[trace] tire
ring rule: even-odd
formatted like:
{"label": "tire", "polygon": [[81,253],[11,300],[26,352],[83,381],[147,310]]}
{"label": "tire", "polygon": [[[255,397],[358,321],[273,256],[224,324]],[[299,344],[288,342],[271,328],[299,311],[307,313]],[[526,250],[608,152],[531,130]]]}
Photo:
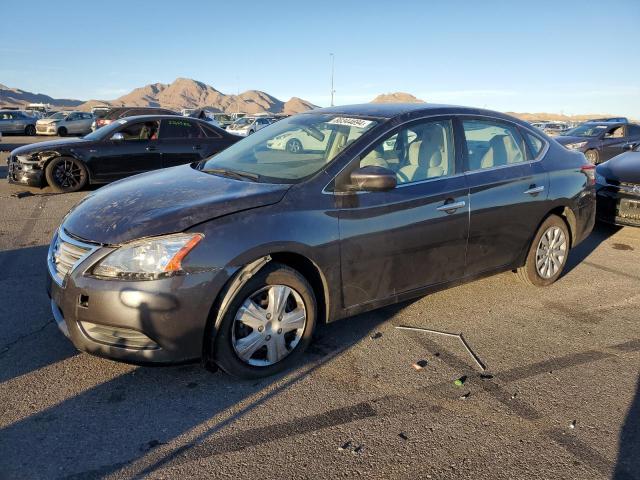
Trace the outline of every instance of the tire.
{"label": "tire", "polygon": [[67,134],[68,133],[66,128],[64,127],[60,127],[57,132],[59,137],[65,137]]}
{"label": "tire", "polygon": [[286,150],[287,151],[291,153],[298,153],[302,152],[303,148],[302,144],[301,143],[299,139],[293,138],[288,141],[285,146]]}
{"label": "tire", "polygon": [[26,136],[32,136],[36,135],[36,129],[34,125],[27,125],[25,128],[25,132],[24,132]]}
{"label": "tire", "polygon": [[[524,265],[516,270],[516,274],[520,280],[527,284],[541,287],[550,285],[556,281],[562,274],[569,254],[571,237],[567,225],[563,219],[556,215],[550,215],[542,224],[537,232],[531,245]],[[545,248],[545,244],[555,247],[551,249],[556,254],[547,254],[549,248]]]}
{"label": "tire", "polygon": [[[317,305],[313,290],[305,278],[297,271],[287,266],[276,263],[270,263],[252,277],[237,293],[228,305],[216,337],[212,341],[213,361],[228,374],[245,379],[263,378],[277,373],[296,365],[311,340],[317,318]],[[286,295],[283,313],[280,317],[286,319],[281,323],[276,320],[278,302],[272,302],[271,298],[277,299],[280,293]],[[288,315],[290,319],[289,329],[293,327],[293,319],[298,328],[287,331],[286,321]],[[255,315],[247,315],[245,305],[249,305],[251,300],[253,307],[249,307]],[[250,320],[253,326],[243,323],[239,318]],[[303,320],[299,319],[301,315],[307,315]],[[241,342],[246,338],[250,338],[248,342]],[[246,349],[242,357],[242,349]]]}
{"label": "tire", "polygon": [[248,136],[254,133],[254,132],[253,130],[249,130],[247,134],[247,136]]}
{"label": "tire", "polygon": [[54,192],[63,193],[75,192],[85,187],[88,181],[88,173],[86,168],[82,162],[70,157],[58,157],[49,162],[45,169],[45,176],[48,184]]}
{"label": "tire", "polygon": [[590,163],[594,165],[598,165],[599,163],[599,153],[598,151],[594,149],[590,149],[585,152],[585,156],[587,160]]}

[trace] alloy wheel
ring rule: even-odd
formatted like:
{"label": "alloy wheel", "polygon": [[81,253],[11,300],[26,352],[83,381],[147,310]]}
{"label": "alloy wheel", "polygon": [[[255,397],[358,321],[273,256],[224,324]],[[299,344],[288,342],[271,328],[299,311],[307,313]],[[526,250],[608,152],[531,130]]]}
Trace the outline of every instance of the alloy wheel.
{"label": "alloy wheel", "polygon": [[304,333],[307,321],[307,312],[301,296],[297,291],[287,285],[270,285],[260,289],[249,296],[237,311],[232,328],[232,345],[235,352],[242,361],[253,366],[269,366],[281,361],[293,351],[300,341]]}
{"label": "alloy wheel", "polygon": [[563,268],[567,254],[567,245],[566,236],[562,229],[557,226],[552,226],[545,231],[541,238],[536,251],[536,272],[543,278],[548,279],[552,277]]}
{"label": "alloy wheel", "polygon": [[81,184],[83,173],[81,167],[71,160],[65,160],[56,165],[53,175],[58,185],[63,189],[74,188]]}

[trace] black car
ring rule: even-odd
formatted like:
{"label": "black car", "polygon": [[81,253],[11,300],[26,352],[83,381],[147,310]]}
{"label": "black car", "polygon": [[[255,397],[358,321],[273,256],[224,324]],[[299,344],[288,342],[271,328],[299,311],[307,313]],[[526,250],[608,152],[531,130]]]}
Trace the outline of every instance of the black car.
{"label": "black car", "polygon": [[8,182],[42,187],[48,184],[54,191],[67,192],[80,190],[87,184],[107,183],[124,177],[151,170],[199,161],[221,151],[238,141],[237,137],[200,120],[181,117],[151,115],[121,119],[82,138],[68,139],[30,144],[13,150],[8,159]]}
{"label": "black car", "polygon": [[95,129],[103,127],[119,119],[132,116],[151,115],[173,115],[180,116],[180,114],[168,109],[157,107],[115,107],[110,109],[102,115],[97,117],[95,123]]}
{"label": "black car", "polygon": [[598,220],[612,224],[632,226],[640,226],[640,146],[635,149],[621,154],[598,166],[596,170],[597,216]]}
{"label": "black car", "polygon": [[[546,286],[560,278],[570,250],[590,234],[595,220],[594,168],[581,153],[569,151],[530,125],[507,115],[480,109],[418,104],[369,104],[321,109],[289,117],[264,128],[217,155],[202,162],[148,173],[97,190],[71,210],[54,236],[48,256],[48,289],[55,321],[78,349],[101,356],[132,362],[178,362],[200,358],[240,377],[262,377],[296,364],[311,338],[316,323],[336,320],[487,275],[512,270],[529,285]],[[288,151],[281,144],[303,132],[314,140],[304,150]]]}
{"label": "black car", "polygon": [[623,122],[586,122],[554,138],[565,147],[582,152],[592,164],[596,165],[609,159],[640,143],[640,125]]}

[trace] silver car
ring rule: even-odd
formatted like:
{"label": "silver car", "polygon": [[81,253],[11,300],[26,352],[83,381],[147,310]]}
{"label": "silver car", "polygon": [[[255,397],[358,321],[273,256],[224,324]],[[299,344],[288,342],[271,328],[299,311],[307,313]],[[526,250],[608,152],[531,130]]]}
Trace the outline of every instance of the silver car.
{"label": "silver car", "polygon": [[91,113],[76,111],[71,112],[63,111],[46,118],[37,121],[36,127],[38,135],[54,135],[65,136],[68,134],[85,134],[90,132],[94,117]]}
{"label": "silver car", "polygon": [[36,134],[36,126],[37,118],[29,116],[25,112],[17,110],[0,110],[0,132],[5,133],[18,133],[31,136]]}

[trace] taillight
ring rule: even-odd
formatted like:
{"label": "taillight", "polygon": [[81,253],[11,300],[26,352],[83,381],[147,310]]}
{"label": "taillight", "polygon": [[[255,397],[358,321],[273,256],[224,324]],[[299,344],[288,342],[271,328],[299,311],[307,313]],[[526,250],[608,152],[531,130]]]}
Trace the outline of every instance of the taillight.
{"label": "taillight", "polygon": [[587,184],[590,185],[595,185],[595,165],[588,164],[590,165],[585,165],[581,166],[581,171],[586,175],[588,180]]}

